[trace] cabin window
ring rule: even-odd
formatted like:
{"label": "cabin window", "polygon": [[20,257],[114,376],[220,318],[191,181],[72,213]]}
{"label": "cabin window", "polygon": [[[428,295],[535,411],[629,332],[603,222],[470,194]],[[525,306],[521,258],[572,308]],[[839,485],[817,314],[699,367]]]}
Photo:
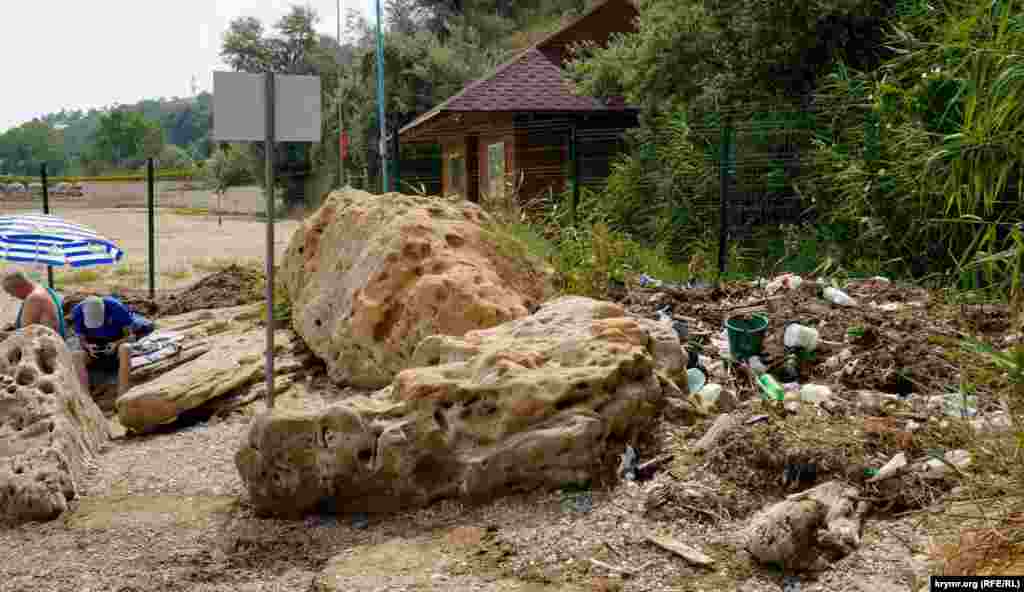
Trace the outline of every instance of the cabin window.
{"label": "cabin window", "polygon": [[489,198],[499,200],[504,199],[505,189],[505,149],[504,142],[499,142],[488,145],[488,175],[487,182]]}

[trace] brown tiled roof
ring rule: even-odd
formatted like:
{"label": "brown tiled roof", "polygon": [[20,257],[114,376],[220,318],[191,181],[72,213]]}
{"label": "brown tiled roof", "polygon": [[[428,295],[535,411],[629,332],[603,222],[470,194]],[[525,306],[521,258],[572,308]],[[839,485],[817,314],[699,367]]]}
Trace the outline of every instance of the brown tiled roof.
{"label": "brown tiled roof", "polygon": [[458,93],[402,128],[400,134],[412,129],[444,112],[584,112],[622,110],[631,108],[620,101],[614,101],[607,104],[591,97],[575,95],[557,60],[561,52],[543,52],[547,45],[558,44],[561,37],[588,37],[588,34],[574,31],[586,18],[604,7],[621,3],[636,14],[630,0],[607,0],[582,17],[544,39],[497,68],[493,74],[470,83]]}
{"label": "brown tiled roof", "polygon": [[602,103],[593,98],[574,94],[560,67],[536,48],[530,48],[498,69],[492,76],[471,83],[458,93],[440,105],[439,109],[454,111],[589,111],[606,109]]}

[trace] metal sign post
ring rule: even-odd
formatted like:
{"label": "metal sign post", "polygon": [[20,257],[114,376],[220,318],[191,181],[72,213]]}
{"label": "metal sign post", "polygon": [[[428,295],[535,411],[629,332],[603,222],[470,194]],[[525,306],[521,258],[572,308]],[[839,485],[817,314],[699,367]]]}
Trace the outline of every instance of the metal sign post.
{"label": "metal sign post", "polygon": [[155,300],[155,268],[156,264],[155,259],[155,221],[154,158],[147,158],[147,208],[148,230],[148,250],[149,260],[148,279],[149,295],[151,300]]}
{"label": "metal sign post", "polygon": [[[43,207],[43,213],[48,215],[50,213],[49,204],[48,184],[47,165],[46,162],[42,163],[40,172],[41,176]],[[53,271],[52,266],[48,265],[46,266],[48,287],[52,289],[54,284],[53,279]]]}
{"label": "metal sign post", "polygon": [[273,409],[274,405],[274,308],[274,170],[273,162],[274,160],[275,88],[273,73],[266,73],[265,78],[266,125],[265,150],[265,185],[266,207],[266,298],[267,313],[265,378],[266,382],[266,403],[268,409]]}
{"label": "metal sign post", "polygon": [[216,141],[232,141],[265,142],[266,249],[266,356],[265,371],[267,408],[274,409],[274,224],[275,208],[274,185],[274,147],[276,142],[319,142],[321,138],[321,87],[319,77],[309,76],[214,72],[214,125],[213,136]]}

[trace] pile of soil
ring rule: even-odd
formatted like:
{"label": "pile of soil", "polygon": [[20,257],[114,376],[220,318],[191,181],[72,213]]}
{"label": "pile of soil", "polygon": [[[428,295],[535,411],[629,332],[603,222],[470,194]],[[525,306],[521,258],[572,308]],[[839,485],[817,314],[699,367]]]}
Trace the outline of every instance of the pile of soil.
{"label": "pile of soil", "polygon": [[[119,299],[136,312],[150,318],[156,318],[183,314],[196,310],[237,306],[259,301],[263,298],[264,274],[256,269],[233,265],[204,278],[190,286],[179,290],[165,291],[157,291],[155,299],[150,299],[147,290],[112,288],[106,293]],[[66,316],[70,315],[73,307],[89,296],[101,294],[95,291],[85,291],[64,294],[64,311]]]}
{"label": "pile of soil", "polygon": [[180,292],[167,294],[160,302],[159,311],[160,316],[170,316],[182,314],[195,310],[210,308],[220,308],[243,305],[258,301],[263,297],[264,275],[255,269],[233,265],[223,270],[204,278]]}

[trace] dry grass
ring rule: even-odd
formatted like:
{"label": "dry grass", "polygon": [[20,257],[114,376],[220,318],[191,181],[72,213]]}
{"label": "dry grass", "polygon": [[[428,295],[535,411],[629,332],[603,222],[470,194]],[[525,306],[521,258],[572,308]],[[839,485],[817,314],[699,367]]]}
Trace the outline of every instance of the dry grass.
{"label": "dry grass", "polygon": [[177,266],[169,270],[162,272],[163,276],[175,281],[186,279],[192,275],[192,271],[186,266]]}
{"label": "dry grass", "polygon": [[199,216],[208,215],[210,212],[208,208],[190,207],[179,207],[171,210],[172,214],[184,216]]}
{"label": "dry grass", "polygon": [[251,267],[255,265],[251,262],[237,258],[227,257],[209,257],[192,263],[193,268],[199,271],[209,273],[213,273],[221,271],[235,265],[246,267]]}
{"label": "dry grass", "polygon": [[83,269],[65,272],[56,272],[54,275],[54,282],[57,287],[82,285],[92,283],[102,279],[103,273],[95,269]]}

